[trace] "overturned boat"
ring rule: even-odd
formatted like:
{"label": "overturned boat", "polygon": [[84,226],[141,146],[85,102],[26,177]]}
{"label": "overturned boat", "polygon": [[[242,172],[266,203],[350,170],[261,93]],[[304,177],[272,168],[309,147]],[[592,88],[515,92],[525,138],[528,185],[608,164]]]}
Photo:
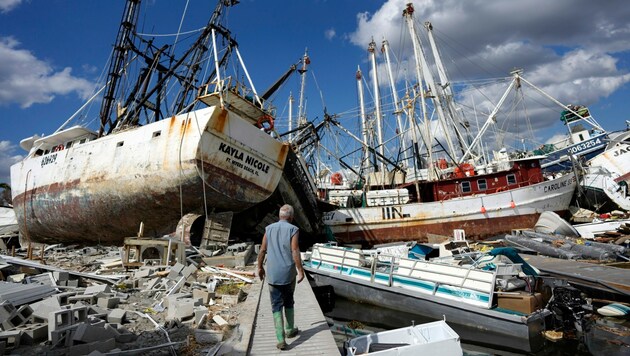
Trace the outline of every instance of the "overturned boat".
{"label": "overturned boat", "polygon": [[612,211],[618,209],[630,211],[630,191],[629,187],[630,179],[630,130],[619,133],[610,134],[610,139],[604,151],[587,162],[585,166],[585,172],[581,182],[585,192],[584,197],[581,201],[580,205],[602,213]]}
{"label": "overturned boat", "polygon": [[[69,122],[80,116],[78,112],[53,134],[43,137],[35,136],[22,140],[20,146],[29,152],[25,159],[10,168],[13,202],[21,236],[28,241],[120,243],[125,236],[135,236],[142,221],[146,236],[159,236],[174,231],[179,219],[188,212],[243,211],[268,199],[278,187],[290,148],[275,137],[273,122],[274,109],[254,89],[235,42],[227,29],[220,24],[225,7],[238,1],[219,1],[209,21],[179,58],[174,55],[170,44],[161,45],[156,38],[146,38],[135,31],[141,1],[127,1],[109,69],[108,82],[92,99],[104,92],[100,112],[100,127],[92,129],[85,125],[68,126]],[[246,75],[249,85],[234,81],[225,71],[236,66],[229,59],[236,55]],[[198,64],[203,57],[213,58],[202,66]],[[135,78],[130,71],[140,65]],[[204,79],[201,74],[205,69],[210,75]],[[224,43],[226,48],[217,48],[216,43]]]}

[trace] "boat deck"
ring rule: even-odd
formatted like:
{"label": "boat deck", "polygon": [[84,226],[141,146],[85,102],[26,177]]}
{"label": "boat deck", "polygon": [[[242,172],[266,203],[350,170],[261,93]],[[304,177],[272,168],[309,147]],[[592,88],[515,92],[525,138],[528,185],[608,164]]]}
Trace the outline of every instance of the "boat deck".
{"label": "boat deck", "polygon": [[540,270],[547,273],[561,276],[566,278],[571,282],[575,284],[579,284],[604,291],[623,295],[630,296],[630,271],[627,269],[590,263],[547,257],[521,254],[521,256],[529,263]]}
{"label": "boat deck", "polygon": [[287,339],[288,348],[280,352],[276,347],[277,341],[276,339],[268,287],[267,283],[263,283],[256,319],[253,331],[253,335],[248,354],[253,355],[339,355],[340,353],[329,327],[317,301],[314,293],[306,277],[296,288],[294,297],[295,301],[295,323],[300,331],[296,338]]}

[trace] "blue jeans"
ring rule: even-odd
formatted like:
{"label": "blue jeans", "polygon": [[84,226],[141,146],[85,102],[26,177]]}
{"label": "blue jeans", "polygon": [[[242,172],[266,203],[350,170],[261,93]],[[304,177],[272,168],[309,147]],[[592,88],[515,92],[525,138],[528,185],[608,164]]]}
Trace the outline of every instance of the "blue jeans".
{"label": "blue jeans", "polygon": [[284,285],[273,285],[269,284],[269,289],[272,308],[273,313],[280,311],[282,311],[282,307],[289,308],[293,308],[294,304],[294,299],[293,297],[296,283],[295,278],[290,284]]}

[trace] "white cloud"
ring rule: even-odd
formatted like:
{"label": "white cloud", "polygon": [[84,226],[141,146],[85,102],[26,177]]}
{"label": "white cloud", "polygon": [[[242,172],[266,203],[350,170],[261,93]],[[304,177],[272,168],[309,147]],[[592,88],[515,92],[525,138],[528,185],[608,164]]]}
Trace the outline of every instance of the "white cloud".
{"label": "white cloud", "polygon": [[0,79],[0,105],[14,103],[19,104],[23,109],[37,103],[50,103],[56,95],[64,95],[75,92],[82,98],[86,100],[93,91],[94,85],[87,80],[73,76],[71,68],[67,67],[60,71],[55,71],[50,64],[35,57],[30,51],[19,48],[20,43],[12,37],[2,37],[0,41]]}
{"label": "white cloud", "polygon": [[6,14],[15,8],[20,5],[23,0],[0,0],[0,13]]}
{"label": "white cloud", "polygon": [[325,35],[326,39],[331,40],[336,36],[336,32],[334,28],[332,28],[325,31]]}
{"label": "white cloud", "polygon": [[0,183],[5,183],[10,184],[10,166],[20,161],[23,157],[23,156],[15,154],[16,146],[9,141],[0,141]]}

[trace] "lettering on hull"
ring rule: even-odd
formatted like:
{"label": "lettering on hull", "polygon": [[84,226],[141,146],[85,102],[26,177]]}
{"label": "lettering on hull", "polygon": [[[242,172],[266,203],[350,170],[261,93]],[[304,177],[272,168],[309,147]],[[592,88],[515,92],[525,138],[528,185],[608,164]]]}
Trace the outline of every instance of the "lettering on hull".
{"label": "lettering on hull", "polygon": [[233,166],[255,175],[258,176],[262,173],[269,174],[270,165],[269,165],[246,153],[237,148],[231,146],[223,142],[219,146],[219,150],[228,156],[225,159],[225,161],[232,164]]}

